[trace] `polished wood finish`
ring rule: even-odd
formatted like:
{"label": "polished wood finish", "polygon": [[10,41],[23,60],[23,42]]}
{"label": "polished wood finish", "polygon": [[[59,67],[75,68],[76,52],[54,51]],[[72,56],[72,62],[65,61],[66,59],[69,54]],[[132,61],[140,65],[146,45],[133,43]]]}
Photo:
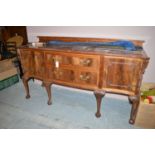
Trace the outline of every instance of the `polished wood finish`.
{"label": "polished wood finish", "polygon": [[51,99],[52,101],[51,93],[51,83],[45,82],[43,84],[46,89],[48,96],[48,100],[47,104],[49,105],[53,104],[52,103]]}
{"label": "polished wood finish", "polygon": [[[70,54],[63,52],[46,52],[45,55],[45,64],[46,68],[45,75],[45,79],[50,82],[59,83],[70,85],[71,83],[71,87],[73,85],[77,87],[93,89],[98,88],[99,70],[99,63],[100,61],[99,56],[90,55],[82,54]],[[59,66],[57,68],[57,62]]]}
{"label": "polished wood finish", "polygon": [[100,117],[101,115],[100,111],[101,107],[102,98],[105,96],[105,91],[101,91],[98,90],[94,91],[94,93],[97,103],[97,111],[95,115],[97,116],[95,117]]}
{"label": "polished wood finish", "polygon": [[26,99],[29,99],[30,97],[29,87],[28,82],[29,79],[27,77],[27,80],[24,76],[22,80],[23,80],[23,82],[26,92]]}
{"label": "polished wood finish", "polygon": [[140,101],[140,95],[137,95],[133,96],[129,96],[129,100],[132,102],[132,106],[131,110],[129,123],[132,124],[134,124],[136,116],[138,109],[138,108]]}
{"label": "polished wood finish", "polygon": [[119,89],[120,91],[123,90],[125,94],[125,90],[126,91],[131,94],[135,94],[134,93],[136,90],[139,79],[136,77],[139,77],[141,73],[141,69],[143,61],[142,61],[138,59],[123,58],[119,58],[111,56],[105,56],[104,63],[104,79],[103,88],[106,88],[110,90],[115,90]]}
{"label": "polished wood finish", "polygon": [[[128,96],[132,106],[131,111],[129,123],[133,124],[135,120],[139,104],[140,88],[141,83],[143,74],[148,64],[149,59],[144,51],[139,54],[133,54],[116,53],[89,51],[76,51],[65,48],[63,49],[57,49],[45,47],[40,48],[30,47],[24,46],[26,47],[21,47],[18,51],[20,56],[23,69],[24,73],[23,80],[24,85],[26,89],[26,97],[28,98],[31,96],[29,95],[28,80],[30,78],[34,78],[42,80],[47,92],[48,96],[48,104],[50,105],[52,100],[51,93],[51,84],[58,84],[66,86],[89,90],[93,91],[96,98],[97,103],[97,107],[96,118],[101,116],[100,110],[102,98],[103,98],[106,92],[113,93],[123,94]],[[98,41],[102,42],[111,41],[116,41],[117,39],[86,38],[60,37],[46,37],[40,36],[39,39],[40,42],[45,42],[50,40],[73,41]],[[134,41],[133,42],[135,45],[142,46],[143,41]]]}

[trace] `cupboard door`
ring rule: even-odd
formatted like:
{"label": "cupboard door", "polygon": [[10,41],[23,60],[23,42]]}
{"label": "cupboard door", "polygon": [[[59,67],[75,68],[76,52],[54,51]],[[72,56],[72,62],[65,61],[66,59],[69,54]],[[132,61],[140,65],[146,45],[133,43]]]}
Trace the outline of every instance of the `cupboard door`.
{"label": "cupboard door", "polygon": [[135,92],[140,79],[141,73],[140,73],[142,65],[142,64],[141,60],[138,59],[122,58],[105,57],[104,60],[104,80],[103,87],[114,89],[116,89],[128,91]]}
{"label": "cupboard door", "polygon": [[34,51],[34,64],[35,76],[39,78],[43,78],[44,72],[44,55],[42,51]]}
{"label": "cupboard door", "polygon": [[32,51],[28,50],[20,50],[20,56],[22,68],[23,72],[25,76],[33,76],[34,74],[34,64]]}

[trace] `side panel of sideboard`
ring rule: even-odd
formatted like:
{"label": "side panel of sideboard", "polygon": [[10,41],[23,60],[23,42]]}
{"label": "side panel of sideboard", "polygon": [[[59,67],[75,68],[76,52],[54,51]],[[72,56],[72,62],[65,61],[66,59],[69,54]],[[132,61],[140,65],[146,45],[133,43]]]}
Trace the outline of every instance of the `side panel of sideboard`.
{"label": "side panel of sideboard", "polygon": [[44,79],[45,70],[44,59],[44,52],[42,51],[35,50],[21,49],[20,52],[20,58],[22,66],[22,67],[24,74],[24,78],[36,78],[42,80]]}
{"label": "side panel of sideboard", "polygon": [[22,67],[23,73],[25,78],[33,77],[34,75],[34,58],[32,50],[26,49],[20,49],[19,55]]}

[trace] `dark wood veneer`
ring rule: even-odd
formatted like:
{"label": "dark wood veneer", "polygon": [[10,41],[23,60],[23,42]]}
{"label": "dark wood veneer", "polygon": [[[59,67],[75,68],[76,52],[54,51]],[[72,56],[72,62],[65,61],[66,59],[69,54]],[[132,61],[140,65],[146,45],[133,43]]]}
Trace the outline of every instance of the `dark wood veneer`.
{"label": "dark wood veneer", "polygon": [[[30,98],[28,83],[29,78],[36,78],[42,80],[48,94],[48,105],[51,105],[51,84],[57,84],[72,87],[89,90],[93,90],[96,98],[97,103],[97,107],[96,118],[101,116],[100,110],[101,104],[102,99],[107,92],[128,95],[132,106],[129,123],[133,124],[135,122],[136,114],[138,109],[140,94],[140,87],[142,79],[143,74],[148,64],[149,59],[144,51],[141,52],[141,54],[132,54],[116,53],[97,52],[89,51],[77,51],[66,49],[67,48],[61,49],[47,48],[45,47],[41,48],[37,48],[25,46],[18,50],[22,65],[24,74],[23,77],[23,81],[26,91],[26,98]],[[71,41],[77,41],[81,42],[92,41],[106,42],[113,41],[117,41],[118,39],[91,38],[64,37],[60,37],[40,36],[39,39],[40,42],[46,42],[50,40],[57,40],[70,42]],[[132,40],[133,43],[137,46],[142,46],[144,41]]]}

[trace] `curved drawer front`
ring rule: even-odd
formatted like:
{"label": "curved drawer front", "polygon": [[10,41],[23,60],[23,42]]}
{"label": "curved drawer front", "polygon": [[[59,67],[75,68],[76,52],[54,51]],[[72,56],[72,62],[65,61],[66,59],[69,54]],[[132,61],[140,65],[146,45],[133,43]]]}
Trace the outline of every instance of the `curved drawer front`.
{"label": "curved drawer front", "polygon": [[88,69],[90,68],[95,70],[99,67],[99,63],[100,57],[96,55],[96,56],[91,55],[77,54],[68,54],[68,55],[65,53],[61,54],[57,53],[46,53],[45,56],[46,61],[45,61],[47,65],[49,65],[53,64],[57,62],[59,62],[59,65],[62,66],[78,67],[82,67],[83,69],[83,67]]}
{"label": "curved drawer front", "polygon": [[90,88],[94,88],[94,87],[96,88],[98,84],[97,78],[98,74],[93,72],[78,71],[76,70],[60,68],[59,69],[50,67],[48,67],[46,71],[46,77],[48,81],[52,81],[58,83],[56,82],[66,85],[72,85],[78,87],[87,88],[85,89]]}
{"label": "curved drawer front", "polygon": [[76,54],[66,53],[55,53],[45,52],[45,56],[46,74],[46,78],[49,80],[57,82],[64,84],[71,84],[78,87],[86,88],[93,88],[98,86],[99,73],[100,57],[97,55],[93,56],[95,55]]}
{"label": "curved drawer front", "polygon": [[76,76],[74,71],[73,70],[61,69],[56,70],[58,69],[54,69],[52,72],[52,76],[54,80],[62,81],[67,82],[72,82],[70,83],[76,82]]}
{"label": "curved drawer front", "polygon": [[97,86],[97,73],[91,72],[85,72],[81,71],[80,70],[79,75],[77,79],[78,84],[83,85],[87,85],[85,86],[89,85],[92,85]]}

